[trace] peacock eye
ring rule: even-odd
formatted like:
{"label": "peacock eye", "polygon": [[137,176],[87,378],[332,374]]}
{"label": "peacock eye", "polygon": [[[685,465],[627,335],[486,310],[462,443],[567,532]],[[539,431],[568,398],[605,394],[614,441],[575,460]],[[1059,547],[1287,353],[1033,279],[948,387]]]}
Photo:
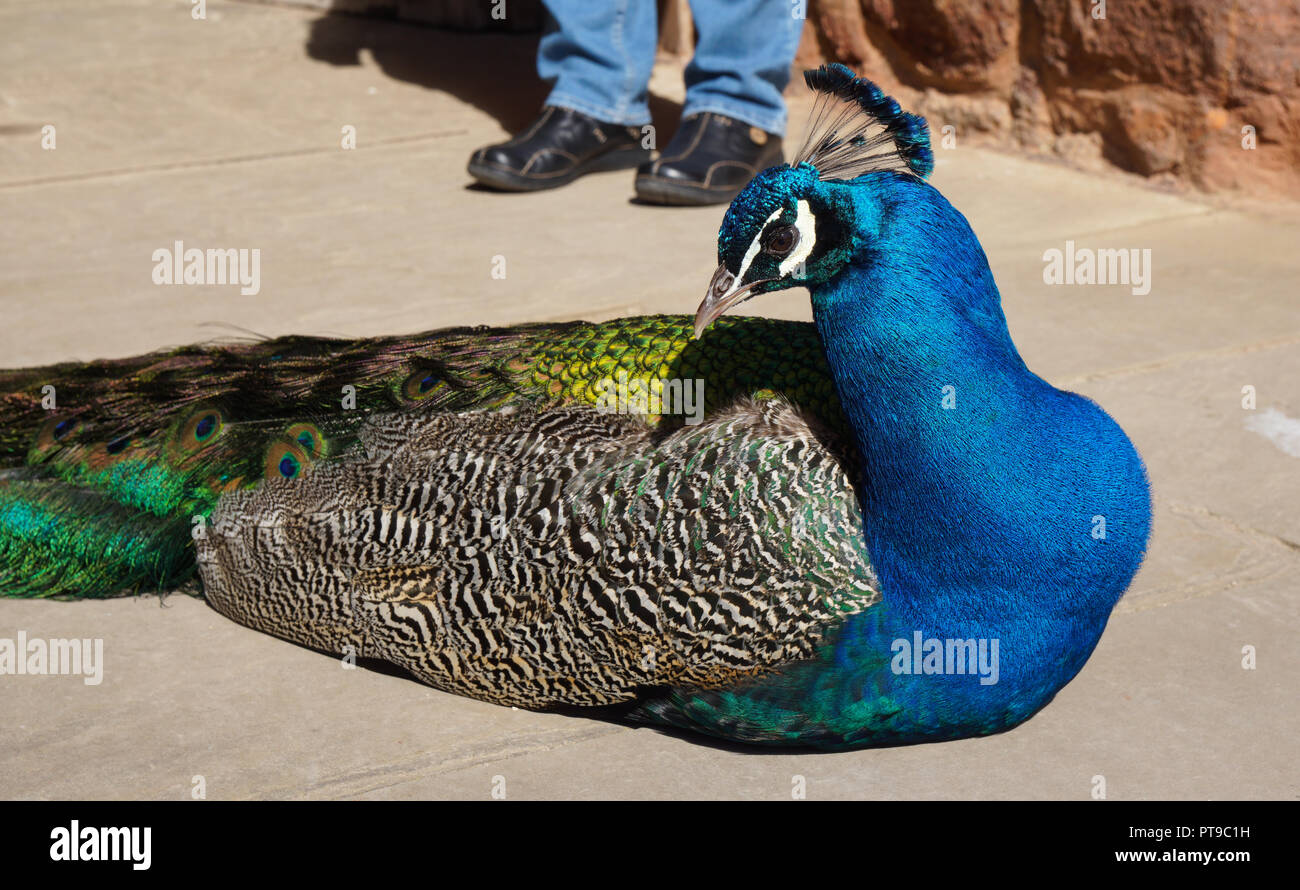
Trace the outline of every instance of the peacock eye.
{"label": "peacock eye", "polygon": [[208,413],[199,418],[194,428],[194,437],[197,441],[202,442],[209,438],[216,427],[218,419],[216,413]]}
{"label": "peacock eye", "polygon": [[434,392],[442,381],[438,374],[427,370],[418,370],[403,383],[403,392],[406,398],[413,400],[420,400],[427,397]]}
{"label": "peacock eye", "polygon": [[798,243],[799,235],[798,230],[793,226],[781,226],[771,231],[765,241],[765,251],[769,254],[775,256],[786,256]]}

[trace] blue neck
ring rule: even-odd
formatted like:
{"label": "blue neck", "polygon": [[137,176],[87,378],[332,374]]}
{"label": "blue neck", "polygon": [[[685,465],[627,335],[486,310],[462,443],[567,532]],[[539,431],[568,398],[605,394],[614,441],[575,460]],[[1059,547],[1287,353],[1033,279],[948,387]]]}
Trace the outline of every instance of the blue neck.
{"label": "blue neck", "polygon": [[[880,173],[826,188],[843,190],[831,199],[852,202],[856,216],[850,261],[834,277],[812,288],[814,317],[862,463],[861,501],[868,554],[881,582],[883,602],[845,619],[818,656],[731,691],[680,696],[671,719],[725,734],[836,748],[941,739],[994,732],[1016,725],[1042,706],[1081,669],[1143,556],[1151,516],[1144,467],[1121,428],[1093,402],[1052,387],[1027,369],[1010,338],[986,257],[966,222],[936,191],[913,177]],[[997,676],[930,669],[921,654],[931,643],[912,643],[912,658],[898,656],[901,646],[920,639],[997,645]]]}
{"label": "blue neck", "polygon": [[1088,399],[1056,389],[1028,370],[1011,341],[987,260],[966,220],[932,187],[886,179],[876,185],[851,185],[861,241],[845,270],[813,291],[814,316],[865,470],[861,496],[868,550],[895,619],[937,631],[940,623],[965,637],[980,629],[1022,636],[1042,649],[1037,658],[1082,649],[1077,664],[1058,666],[1064,684],[1087,656],[1142,558],[1149,529],[1149,495],[1142,463],[1120,427]]}

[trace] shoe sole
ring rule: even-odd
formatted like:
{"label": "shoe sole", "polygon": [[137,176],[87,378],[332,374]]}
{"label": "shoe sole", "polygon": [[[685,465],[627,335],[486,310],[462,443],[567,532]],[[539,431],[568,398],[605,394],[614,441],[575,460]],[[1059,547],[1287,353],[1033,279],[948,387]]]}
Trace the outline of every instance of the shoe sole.
{"label": "shoe sole", "polygon": [[697,206],[728,203],[743,189],[739,188],[731,190],[721,191],[683,183],[678,183],[650,177],[638,177],[635,183],[636,194],[641,200],[649,203],[680,206],[688,205]]}
{"label": "shoe sole", "polygon": [[635,168],[650,160],[651,154],[650,150],[637,148],[614,150],[577,166],[562,175],[543,179],[531,177],[475,160],[469,162],[468,171],[479,183],[502,191],[521,192],[547,190],[567,185],[580,177],[591,173],[606,172]]}

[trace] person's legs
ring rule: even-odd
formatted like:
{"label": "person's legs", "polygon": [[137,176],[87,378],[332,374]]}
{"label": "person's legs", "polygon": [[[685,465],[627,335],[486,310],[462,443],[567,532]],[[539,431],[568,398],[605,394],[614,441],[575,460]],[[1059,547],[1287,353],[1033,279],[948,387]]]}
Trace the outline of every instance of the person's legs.
{"label": "person's legs", "polygon": [[650,123],[647,86],[657,45],[655,0],[544,0],[552,17],[539,46],[537,64],[540,77],[556,82],[537,120],[509,141],[479,148],[470,158],[467,171],[481,184],[502,190],[529,191],[562,186],[587,173],[634,168],[649,160],[651,153],[643,144],[642,126]]}
{"label": "person's legs", "polygon": [[635,183],[638,196],[644,201],[669,204],[704,204],[729,202],[757,172],[783,161],[782,139],[787,118],[783,94],[803,26],[802,5],[792,0],[690,0],[699,37],[695,53],[684,74],[687,88],[681,125],[658,159],[640,166]]}
{"label": "person's legs", "polygon": [[537,69],[541,79],[556,82],[545,104],[576,110],[604,122],[636,126],[650,123],[647,86],[654,62],[657,42],[656,0],[543,0],[552,18],[538,48]]}
{"label": "person's legs", "polygon": [[791,0],[691,0],[691,9],[699,37],[694,56],[685,71],[686,95],[683,118],[706,112],[721,114],[782,137],[786,124],[786,109],[782,96],[799,43],[804,20],[800,14],[805,5]]}

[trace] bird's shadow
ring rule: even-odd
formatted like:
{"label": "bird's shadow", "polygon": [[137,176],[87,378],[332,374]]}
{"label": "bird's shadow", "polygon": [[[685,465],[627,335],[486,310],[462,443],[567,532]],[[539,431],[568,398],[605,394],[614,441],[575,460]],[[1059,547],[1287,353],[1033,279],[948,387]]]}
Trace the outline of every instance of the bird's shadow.
{"label": "bird's shadow", "polygon": [[[625,703],[601,706],[554,706],[538,712],[557,714],[570,719],[651,731],[695,746],[729,753],[756,757],[790,755],[824,755],[843,754],[847,751],[815,747],[810,744],[776,745],[749,744],[707,734],[703,732],[665,724],[651,723],[634,716],[647,697],[665,693],[664,688],[645,691],[635,699]],[[394,664],[377,658],[357,658],[356,667],[384,675],[402,678],[424,686],[417,676]],[[878,749],[941,743],[947,739],[935,739],[930,741],[905,743],[901,742],[869,746]],[[312,649],[327,655],[332,654],[321,650]]]}
{"label": "bird's shadow", "polygon": [[[664,724],[650,723],[633,716],[647,698],[664,694],[668,689],[656,687],[644,689],[638,697],[625,703],[600,706],[561,705],[539,710],[538,713],[552,713],[572,719],[636,729],[644,729],[700,747],[736,754],[760,757],[799,754],[827,755],[845,752],[804,745],[764,746],[744,743],[706,734],[702,732]],[[429,688],[419,677],[401,666],[380,658],[361,656],[355,658],[355,668],[409,681],[418,687]],[[168,597],[180,594],[202,599],[202,594],[195,588],[158,593],[159,606],[166,608]],[[334,659],[339,657],[337,653],[308,644],[281,638],[286,642],[301,649]],[[894,748],[913,742],[871,746],[875,748]],[[936,739],[922,744],[938,744],[945,740]]]}
{"label": "bird's shadow", "polygon": [[[652,729],[660,734],[699,746],[733,753],[750,755],[804,753],[823,753],[810,748],[763,748],[739,743],[671,726],[648,724],[629,717],[641,703],[639,699],[625,704],[593,707],[559,706],[546,709],[538,713],[553,713],[572,719],[639,729]],[[383,675],[409,680],[421,686],[426,686],[414,674],[397,665],[379,658],[359,657],[355,662],[357,668]],[[302,648],[332,657],[338,657],[332,653],[297,643]]]}
{"label": "bird's shadow", "polygon": [[[449,94],[491,116],[511,135],[522,131],[537,115],[549,91],[549,85],[539,79],[534,66],[540,34],[527,34],[453,31],[435,27],[331,12],[322,15],[310,23],[305,50],[310,59],[336,66],[360,66],[366,51],[389,78]],[[650,108],[659,144],[667,144],[677,127],[682,104],[651,93]],[[497,134],[484,132],[485,143]]]}

